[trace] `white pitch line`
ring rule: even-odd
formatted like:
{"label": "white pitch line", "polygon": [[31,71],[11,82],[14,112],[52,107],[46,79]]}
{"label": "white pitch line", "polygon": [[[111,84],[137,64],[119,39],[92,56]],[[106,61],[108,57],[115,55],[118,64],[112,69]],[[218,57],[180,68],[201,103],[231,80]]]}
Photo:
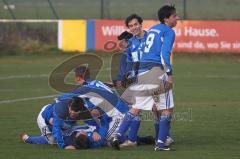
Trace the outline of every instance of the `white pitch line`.
{"label": "white pitch line", "polygon": [[212,79],[217,78],[223,78],[232,79],[236,79],[240,78],[240,75],[193,75],[189,74],[191,75],[181,75],[177,77],[183,78],[181,77],[186,78],[197,78],[195,77],[200,78],[214,78]]}
{"label": "white pitch line", "polygon": [[[50,77],[50,73],[48,74],[43,74],[35,75],[37,74],[33,75],[29,74],[21,75],[11,75],[3,77],[0,77],[0,81],[1,80],[16,79],[35,78]],[[69,75],[74,75],[74,72],[69,72],[68,76]],[[108,71],[111,69],[102,69],[104,70],[100,70],[103,71]],[[64,73],[65,75],[65,72],[61,72]],[[91,70],[94,71],[96,70]]]}
{"label": "white pitch line", "polygon": [[30,78],[35,78],[46,77],[50,76],[47,74],[33,75],[27,74],[29,75],[13,75],[2,77],[0,77],[0,80],[15,79]]}
{"label": "white pitch line", "polygon": [[[236,79],[240,78],[240,75],[197,75],[188,74],[184,75],[180,75],[177,77],[182,78],[194,78],[192,77],[197,78],[195,77],[204,78],[221,78]],[[38,78],[48,77],[51,75],[49,74],[42,74],[36,75],[27,74],[23,75],[13,75],[2,77],[0,77],[0,80],[17,79]],[[110,69],[103,69],[105,70],[100,70],[102,71],[106,71]],[[69,75],[73,75],[73,71],[72,73],[71,71]],[[109,75],[104,75],[107,76]]]}
{"label": "white pitch line", "polygon": [[18,22],[19,24],[19,22],[30,23],[40,23],[38,22],[45,23],[55,23],[59,21],[60,20],[50,19],[0,19],[0,22],[3,23],[14,23]]}
{"label": "white pitch line", "polygon": [[17,99],[7,100],[0,101],[0,104],[12,103],[26,101],[32,100],[43,99],[52,98],[57,96],[57,94],[53,95],[43,96],[36,97],[24,98]]}

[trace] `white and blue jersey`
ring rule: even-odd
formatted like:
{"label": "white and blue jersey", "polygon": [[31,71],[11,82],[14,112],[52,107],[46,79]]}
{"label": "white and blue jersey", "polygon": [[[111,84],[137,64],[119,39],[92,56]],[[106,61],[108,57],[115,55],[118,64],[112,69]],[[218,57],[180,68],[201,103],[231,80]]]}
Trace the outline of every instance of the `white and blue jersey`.
{"label": "white and blue jersey", "polygon": [[161,23],[154,26],[148,31],[144,49],[143,52],[140,65],[140,71],[143,72],[151,69],[152,67],[157,66],[163,67],[163,65],[165,65],[167,74],[172,72],[172,68],[170,62],[170,57],[173,45],[175,38],[175,33],[173,29],[167,25]]}
{"label": "white and blue jersey", "polygon": [[56,142],[57,143],[59,147],[64,148],[66,146],[63,139],[62,131],[69,129],[70,129],[75,125],[77,124],[77,120],[73,119],[70,118],[69,113],[69,109],[68,104],[69,100],[63,100],[65,101],[60,101],[55,103],[53,113],[53,124],[52,133]]}
{"label": "white and blue jersey", "polygon": [[41,115],[51,132],[54,126],[55,125],[52,126],[49,122],[52,117],[54,122],[55,121],[54,125],[55,123],[59,121],[56,118],[63,120],[63,122],[61,126],[61,129],[64,130],[69,128],[76,123],[76,120],[70,120],[68,110],[68,102],[66,99],[65,101],[59,102],[58,103],[54,102],[50,104],[47,105],[41,113]]}
{"label": "white and blue jersey", "polygon": [[108,117],[112,117],[117,116],[120,114],[124,114],[129,110],[129,106],[110,88],[101,82],[96,80],[88,82],[85,82],[85,84],[75,90],[71,93],[66,94],[58,97],[58,100],[65,99],[66,99],[73,96],[78,96],[85,99],[89,100],[92,105],[88,104],[89,105],[86,105],[89,109],[95,106],[95,107],[100,108],[103,112],[107,114]]}
{"label": "white and blue jersey", "polygon": [[54,105],[56,103],[50,103],[52,104],[48,104],[44,109],[41,114],[41,115],[45,121],[45,122],[49,127],[51,129],[50,125],[51,125],[49,122],[52,117],[53,119],[53,115]]}
{"label": "white and blue jersey", "polygon": [[[87,116],[82,116],[84,115],[80,113],[80,115],[76,118],[73,119],[70,117],[68,103],[69,105],[69,100],[71,100],[71,98],[69,98],[67,99],[57,100],[57,101],[46,107],[46,108],[42,113],[42,115],[44,119],[49,121],[50,118],[53,118],[52,134],[55,140],[59,147],[63,148],[66,146],[64,142],[62,132],[66,130],[70,129],[74,126],[77,125],[77,120],[85,119],[86,117],[89,119],[88,122],[89,124],[93,125],[97,125],[97,124],[92,118],[89,112],[87,115]],[[86,102],[85,100],[86,104],[88,104],[87,100]]]}
{"label": "white and blue jersey", "polygon": [[[108,127],[108,122],[103,121],[105,120],[100,120],[101,122],[101,127],[95,126],[84,125],[82,126],[76,126],[71,129],[67,130],[68,131],[63,132],[63,138],[65,145],[72,145],[76,147],[79,147],[76,144],[75,140],[74,142],[75,137],[78,132],[82,131],[86,133],[87,133],[88,143],[88,148],[97,148],[105,145],[106,143],[106,134]],[[93,132],[97,132],[101,137],[101,139],[100,140],[95,142],[93,139]]]}
{"label": "white and blue jersey", "polygon": [[101,120],[105,119],[104,120],[108,121],[109,125],[109,129],[107,133],[106,138],[109,139],[115,134],[118,128],[119,124],[120,124],[125,113],[129,111],[129,106],[114,92],[107,86],[102,83],[102,82],[95,80],[96,81],[85,82],[85,84],[75,90],[71,93],[66,94],[63,96],[58,97],[59,100],[75,96],[78,96],[90,101],[93,105],[93,107],[90,105],[84,105],[89,109],[94,109],[94,108],[99,110],[101,114]]}
{"label": "white and blue jersey", "polygon": [[139,64],[140,61],[142,57],[143,52],[143,48],[144,48],[147,35],[146,31],[145,34],[139,39],[135,36],[133,36],[130,40],[129,38],[128,44],[129,46],[127,50],[126,49],[127,57],[127,69],[126,67],[127,72],[130,72],[131,76],[136,76],[138,74]]}

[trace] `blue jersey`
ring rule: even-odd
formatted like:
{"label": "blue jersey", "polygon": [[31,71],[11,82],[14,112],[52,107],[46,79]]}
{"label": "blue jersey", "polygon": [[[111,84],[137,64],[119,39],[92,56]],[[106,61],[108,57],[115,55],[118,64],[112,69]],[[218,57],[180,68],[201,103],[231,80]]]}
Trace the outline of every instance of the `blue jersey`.
{"label": "blue jersey", "polygon": [[[68,105],[67,101],[63,101],[63,102],[56,103],[56,102],[50,104],[46,106],[46,107],[41,114],[47,125],[51,132],[52,130],[55,135],[56,133],[54,132],[65,130],[70,128],[77,123],[76,122],[75,120],[68,120],[71,119],[67,116],[69,115],[68,110]],[[51,124],[49,122],[51,118],[53,118],[53,125],[49,125]],[[57,106],[57,110],[56,108]],[[58,136],[57,138],[59,138]]]}
{"label": "blue jersey", "polygon": [[85,85],[83,85],[67,95],[61,96],[57,98],[60,100],[66,98],[68,98],[74,96],[78,96],[87,99],[96,107],[101,109],[107,116],[111,118],[111,117],[119,115],[119,113],[124,114],[129,110],[129,106],[110,88],[101,82],[96,80],[94,81],[86,82]]}
{"label": "blue jersey", "polygon": [[138,66],[140,61],[141,61],[142,56],[143,52],[143,48],[144,48],[147,35],[146,31],[145,34],[139,39],[135,36],[134,35],[131,39],[130,38],[128,43],[129,45],[129,46],[126,52],[127,52],[127,72],[131,71],[131,76],[136,76],[138,73],[139,66]]}
{"label": "blue jersey", "polygon": [[[50,123],[49,122],[52,117],[53,119],[53,112],[55,103],[51,103],[50,105],[49,103],[41,114],[43,118],[44,119],[46,124],[49,126],[50,126]],[[51,127],[49,127],[50,129],[51,131]]]}
{"label": "blue jersey", "polygon": [[175,34],[174,30],[170,27],[166,25],[161,23],[154,26],[148,31],[144,49],[143,52],[144,52],[141,61],[140,66],[140,70],[143,71],[150,70],[152,67],[165,65],[166,69],[166,72],[171,72],[172,68],[170,62],[170,57],[173,45],[175,38]]}
{"label": "blue jersey", "polygon": [[[51,130],[56,142],[59,146],[59,147],[63,148],[66,146],[63,140],[63,134],[62,136],[63,131],[66,131],[77,125],[77,123],[76,123],[78,119],[86,119],[84,118],[88,117],[88,120],[85,121],[85,123],[93,126],[101,126],[94,120],[90,114],[90,113],[86,116],[80,116],[81,115],[80,113],[79,117],[72,119],[69,115],[69,111],[68,104],[70,99],[71,101],[71,98],[64,98],[66,99],[57,100],[54,102],[48,105],[41,114],[44,119],[46,124],[49,125],[49,129]],[[107,132],[108,128],[102,127],[100,128],[99,129],[100,133],[102,133],[103,134]],[[88,101],[89,100],[84,100],[84,104],[87,105],[89,106],[87,107],[93,107],[93,104]],[[108,122],[109,119],[106,116],[102,116],[101,119],[101,121],[109,123]],[[49,122],[50,118],[53,118],[53,125],[51,128]],[[63,96],[66,95],[65,93]]]}
{"label": "blue jersey", "polygon": [[[92,119],[92,118],[89,112],[87,115],[88,116],[81,116],[84,115],[80,113],[78,117],[74,118],[74,119],[70,117],[68,104],[70,99],[72,98],[64,98],[66,99],[56,100],[56,101],[54,105],[53,114],[53,126],[52,131],[54,138],[57,143],[59,147],[63,148],[66,146],[64,142],[62,132],[66,130],[70,129],[74,126],[77,125],[77,120],[84,119],[87,117],[89,120],[88,119],[89,124],[96,125],[98,124]],[[84,104],[88,104],[86,100]]]}
{"label": "blue jersey", "polygon": [[76,121],[75,119],[71,119],[69,115],[68,100],[66,100],[62,101],[56,102],[54,107],[53,114],[53,126],[52,133],[54,137],[54,138],[57,143],[59,147],[64,148],[66,145],[64,143],[62,132],[63,131],[69,129],[71,129],[75,124],[76,126]]}
{"label": "blue jersey", "polygon": [[124,77],[127,73],[127,56],[126,52],[124,52],[121,57],[120,62],[118,73],[113,81],[115,82],[118,81],[122,81]]}
{"label": "blue jersey", "polygon": [[[97,148],[102,146],[105,145],[106,138],[107,132],[109,128],[109,121],[108,121],[106,116],[105,115],[101,115],[103,116],[100,116],[98,120],[99,120],[100,124],[87,125],[79,126],[75,126],[70,129],[67,130],[63,132],[63,136],[64,144],[67,145],[72,145],[77,147],[77,145],[75,145],[74,139],[76,135],[77,132],[82,131],[86,132],[88,137],[88,148]],[[101,140],[100,140],[96,142],[93,139],[93,132],[97,132],[101,137]]]}

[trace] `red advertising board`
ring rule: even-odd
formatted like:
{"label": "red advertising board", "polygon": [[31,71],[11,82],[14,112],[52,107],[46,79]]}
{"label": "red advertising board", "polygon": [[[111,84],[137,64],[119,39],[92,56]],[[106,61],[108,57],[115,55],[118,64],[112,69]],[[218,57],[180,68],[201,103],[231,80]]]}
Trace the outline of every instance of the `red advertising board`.
{"label": "red advertising board", "polygon": [[240,26],[240,22],[234,21],[180,21],[177,26],[175,30],[177,36],[176,39],[175,47],[175,51],[194,52],[240,52],[240,34],[239,30]]}
{"label": "red advertising board", "polygon": [[[211,52],[215,53],[220,52],[240,52],[240,30],[239,32],[240,25],[240,21],[179,21],[177,25],[174,29],[176,33],[176,40],[174,46],[174,52]],[[104,50],[104,45],[109,41],[116,41],[116,37],[127,28],[124,25],[124,20],[96,20],[95,33],[95,50]],[[151,20],[146,20],[143,24],[143,28],[147,30],[149,28],[153,25],[159,22]]]}
{"label": "red advertising board", "polygon": [[[126,27],[125,29],[124,21],[122,20],[96,20],[95,23],[95,49],[97,50],[114,51],[116,48],[113,43],[110,42],[112,41],[116,42],[117,40],[117,36],[127,29]],[[109,42],[111,43],[108,43]]]}

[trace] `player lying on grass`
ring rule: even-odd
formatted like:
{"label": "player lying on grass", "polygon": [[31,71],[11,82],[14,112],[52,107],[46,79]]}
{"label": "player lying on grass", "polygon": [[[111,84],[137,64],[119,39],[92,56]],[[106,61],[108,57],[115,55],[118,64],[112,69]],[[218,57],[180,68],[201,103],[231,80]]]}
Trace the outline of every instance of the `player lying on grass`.
{"label": "player lying on grass", "polygon": [[[108,127],[102,127],[97,124],[92,118],[92,115],[95,115],[93,110],[91,115],[84,105],[92,104],[89,102],[79,97],[73,97],[71,98],[65,99],[60,101],[54,102],[43,108],[38,117],[38,124],[40,128],[42,135],[40,136],[33,136],[28,140],[30,144],[32,142],[38,144],[52,144],[57,143],[59,147],[64,148],[67,146],[64,142],[63,139],[63,135],[62,137],[63,132],[77,125],[77,120],[83,120],[90,125],[92,125],[97,126],[97,127],[102,134],[106,133],[108,129]],[[96,141],[99,140],[101,135],[95,133],[94,138]],[[85,120],[88,119],[90,120]]]}
{"label": "player lying on grass", "polygon": [[[93,113],[91,114],[98,118],[99,120],[99,124],[98,124],[93,120],[90,119],[86,121],[85,122],[90,125],[86,126],[76,126],[76,123],[77,115],[72,115],[74,114],[69,113],[69,122],[67,121],[63,121],[64,128],[61,127],[61,131],[60,129],[62,141],[65,146],[64,147],[65,149],[82,148],[81,146],[75,144],[78,143],[83,143],[80,141],[74,141],[80,138],[81,139],[85,140],[87,142],[87,146],[84,148],[95,148],[103,146],[107,143],[106,137],[108,132],[113,130],[114,124],[107,132],[109,124],[111,123],[111,119],[104,114],[99,115],[101,116],[96,116],[96,114],[100,114],[99,110],[95,109],[94,109],[90,111]],[[46,113],[49,118],[51,122],[52,121],[53,125],[50,124],[48,125],[50,132],[48,135],[49,136],[51,135],[51,131],[56,121],[53,114],[57,114],[60,116],[58,117],[63,117],[63,114],[58,112],[60,108],[62,111],[65,106],[62,102],[73,99],[75,101],[69,106],[68,106],[71,110],[74,104],[73,103],[78,103],[81,98],[77,97],[73,97],[69,98],[69,97],[64,99],[59,97],[58,101],[58,105],[51,104],[46,107],[44,107],[43,111],[41,111],[40,115],[45,114],[43,115],[44,117]],[[43,135],[39,136],[29,136],[26,134],[22,134],[21,138],[25,143],[34,144],[50,144],[49,139],[49,137]],[[154,140],[150,137],[139,137],[139,143],[141,144],[143,143],[152,144]],[[81,137],[75,137],[79,135],[75,134],[80,130],[85,131],[85,133],[81,133]],[[86,135],[87,133],[87,139],[84,139],[84,135]],[[128,138],[126,137],[122,139],[122,143],[123,141]],[[94,129],[90,129],[90,127],[94,127]],[[88,104],[84,104],[85,107]],[[92,107],[88,106],[86,107],[90,108]],[[74,106],[77,107],[78,104]],[[53,112],[56,111],[57,109],[57,112]]]}
{"label": "player lying on grass", "polygon": [[[106,134],[108,127],[108,122],[104,121],[105,120],[100,120],[101,124],[101,128],[97,126],[87,125],[78,126],[74,126],[70,128],[63,131],[62,132],[62,137],[63,141],[66,146],[63,148],[68,149],[78,149],[97,148],[106,145],[105,138]],[[25,133],[21,135],[21,140],[26,143],[31,144],[49,144],[46,137],[40,136],[30,136]],[[102,130],[104,126],[105,130]]]}
{"label": "player lying on grass", "polygon": [[[80,126],[74,126],[70,129],[69,129],[62,131],[62,135],[65,146],[66,144],[65,149],[88,149],[97,148],[109,145],[108,140],[106,140],[106,131],[103,131],[103,128],[99,129],[99,127],[90,125],[84,125]],[[24,143],[33,144],[49,144],[46,137],[40,136],[30,136],[25,133],[21,135],[21,139]],[[148,137],[138,137],[138,143],[139,145],[146,144],[154,144],[154,139],[150,136],[146,136]],[[109,122],[107,122],[101,118],[100,117],[99,123],[100,121],[101,127],[109,128],[108,127]],[[122,142],[128,138],[126,137],[125,137]]]}

